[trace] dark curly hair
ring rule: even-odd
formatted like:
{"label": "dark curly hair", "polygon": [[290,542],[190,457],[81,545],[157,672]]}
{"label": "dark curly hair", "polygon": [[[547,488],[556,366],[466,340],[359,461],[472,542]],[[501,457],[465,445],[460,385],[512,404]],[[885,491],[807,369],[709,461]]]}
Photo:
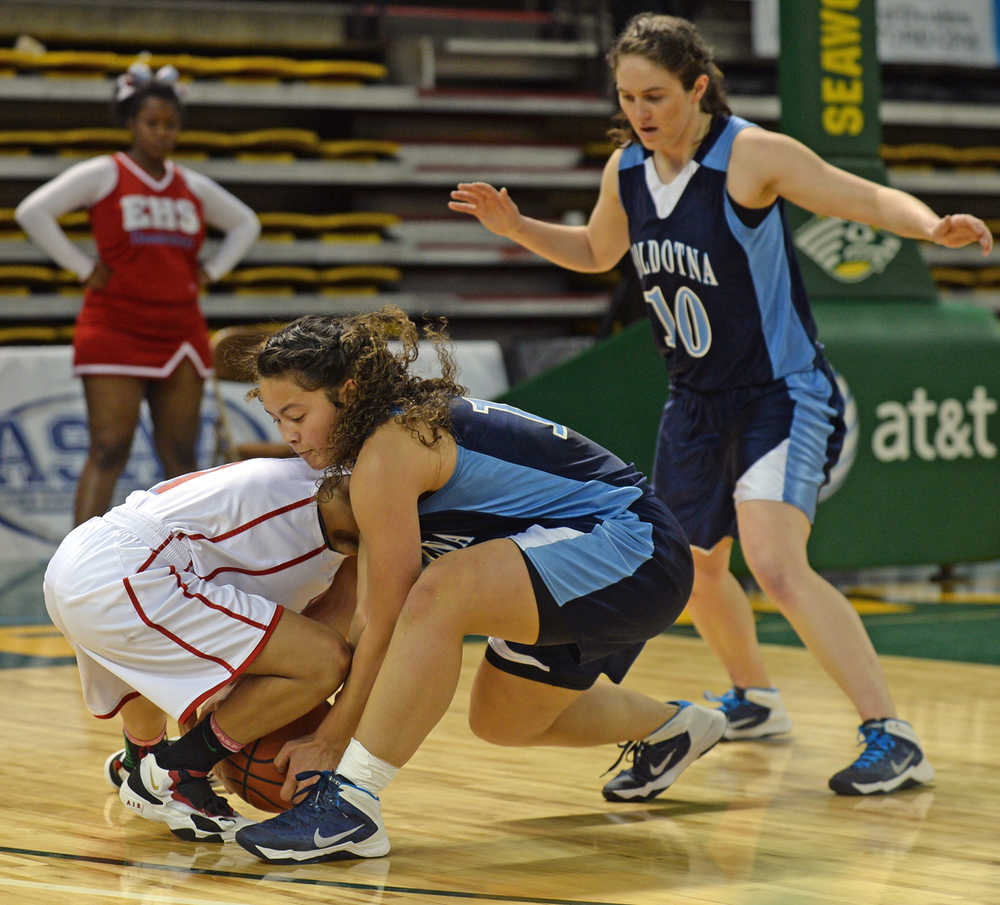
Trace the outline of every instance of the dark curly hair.
{"label": "dark curly hair", "polygon": [[[344,410],[331,438],[331,461],[326,470],[326,486],[336,485],[355,463],[364,442],[379,425],[392,418],[427,446],[434,446],[451,427],[450,405],[453,398],[466,394],[466,389],[455,381],[457,368],[447,337],[445,321],[424,327],[423,335],[434,343],[441,369],[441,377],[422,378],[408,372],[419,353],[417,327],[399,307],[388,305],[376,312],[344,317],[310,315],[297,319],[269,337],[252,352],[251,371],[255,379],[288,376],[306,390],[324,389],[332,404]],[[346,403],[336,401],[336,390],[351,378],[357,387]],[[388,346],[389,340],[399,340],[402,349],[394,353]],[[252,390],[250,396],[259,396],[259,391]]]}
{"label": "dark curly hair", "polygon": [[[638,55],[676,75],[686,91],[690,91],[699,75],[708,75],[709,84],[700,102],[700,110],[714,115],[731,114],[723,83],[723,76],[714,61],[712,52],[694,25],[683,18],[646,12],[632,17],[609,50],[606,59],[613,74],[616,70],[623,55]],[[619,148],[639,140],[624,114],[620,111],[612,119],[612,125],[607,134]]]}

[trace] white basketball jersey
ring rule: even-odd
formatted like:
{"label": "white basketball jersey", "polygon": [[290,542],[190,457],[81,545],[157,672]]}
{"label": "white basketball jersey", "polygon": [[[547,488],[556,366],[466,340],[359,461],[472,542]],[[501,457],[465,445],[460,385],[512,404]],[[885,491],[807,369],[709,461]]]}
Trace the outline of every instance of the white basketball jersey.
{"label": "white basketball jersey", "polygon": [[246,460],[167,480],[146,490],[130,493],[122,507],[164,527],[172,536],[167,548],[152,552],[148,568],[155,565],[157,556],[184,563],[184,570],[216,584],[235,586],[300,612],[312,598],[327,588],[343,557],[327,548],[321,529],[315,496],[320,474],[298,458]]}

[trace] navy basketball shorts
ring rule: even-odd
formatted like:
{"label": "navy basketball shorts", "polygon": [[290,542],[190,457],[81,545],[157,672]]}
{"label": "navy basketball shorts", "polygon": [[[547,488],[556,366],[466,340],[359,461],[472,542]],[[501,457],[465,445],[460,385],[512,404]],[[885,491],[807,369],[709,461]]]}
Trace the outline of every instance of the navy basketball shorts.
{"label": "navy basketball shorts", "polygon": [[703,394],[680,388],[674,390],[663,410],[655,454],[653,482],[657,494],[677,517],[694,547],[708,551],[726,536],[737,537],[736,504],[751,500],[772,500],[792,504],[813,522],[819,493],[840,455],[845,431],[843,416],[844,404],[831,369],[824,361],[808,371],[798,372],[768,384]]}
{"label": "navy basketball shorts", "polygon": [[620,683],[647,640],[671,626],[686,605],[693,582],[693,566],[688,540],[676,519],[647,488],[628,510],[583,532],[572,528],[534,526],[511,538],[521,548],[531,579],[539,610],[540,630],[535,645],[489,638],[485,659],[501,671],[546,684],[578,690],[588,689],[602,673]]}

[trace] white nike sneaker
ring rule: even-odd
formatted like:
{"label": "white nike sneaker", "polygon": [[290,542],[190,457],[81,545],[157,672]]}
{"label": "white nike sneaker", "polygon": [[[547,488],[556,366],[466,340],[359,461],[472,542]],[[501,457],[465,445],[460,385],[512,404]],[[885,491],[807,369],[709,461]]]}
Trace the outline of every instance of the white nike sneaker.
{"label": "white nike sneaker", "polygon": [[866,795],[891,792],[931,781],[934,776],[933,768],[923,753],[915,732],[909,723],[898,719],[867,720],[858,729],[866,749],[853,764],[831,777],[829,787],[840,795]]}
{"label": "white nike sneaker", "polygon": [[193,773],[185,770],[167,769],[160,765],[155,752],[150,752],[143,757],[137,769],[132,770],[119,789],[119,797],[123,804],[132,811],[147,819],[166,823],[173,834],[188,841],[221,843],[232,841],[238,828],[251,825],[253,821],[242,817],[231,808],[226,800],[214,792],[206,775]]}
{"label": "white nike sneaker", "polygon": [[108,784],[115,790],[119,790],[122,784],[127,781],[129,775],[138,760],[151,750],[159,750],[159,746],[164,743],[169,744],[177,740],[175,738],[168,738],[150,747],[138,747],[132,745],[133,752],[138,751],[137,756],[134,752],[131,757],[135,757],[135,762],[131,761],[127,748],[119,749],[108,756],[104,765],[104,777]]}
{"label": "white nike sneaker", "polygon": [[236,833],[236,842],[263,861],[281,864],[298,864],[357,857],[374,858],[386,855],[391,848],[382,820],[379,798],[340,775],[325,771],[306,771],[295,776],[301,782],[316,776],[320,778],[309,788],[307,796],[292,808],[272,818],[242,829]]}
{"label": "white nike sneaker", "polygon": [[724,737],[726,741],[759,739],[791,731],[791,721],[777,688],[734,687],[721,696],[705,692],[705,699],[722,704],[719,710],[726,715],[728,723]]}
{"label": "white nike sneaker", "polygon": [[622,753],[610,769],[614,769],[626,755],[631,757],[634,766],[621,772],[605,785],[602,792],[607,801],[645,801],[654,798],[671,785],[688,765],[711,749],[723,736],[727,725],[726,718],[721,710],[707,708],[684,701],[671,701],[680,708],[673,717],[643,740],[628,742],[621,746]]}

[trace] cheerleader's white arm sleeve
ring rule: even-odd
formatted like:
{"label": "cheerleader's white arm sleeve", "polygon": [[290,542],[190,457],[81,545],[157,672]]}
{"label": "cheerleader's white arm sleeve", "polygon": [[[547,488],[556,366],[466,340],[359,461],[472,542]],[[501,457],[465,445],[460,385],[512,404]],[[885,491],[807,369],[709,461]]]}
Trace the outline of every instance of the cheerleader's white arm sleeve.
{"label": "cheerleader's white arm sleeve", "polygon": [[15,219],[31,240],[62,268],[74,272],[83,283],[87,281],[96,263],[95,259],[85,253],[68,238],[58,222],[59,217],[71,211],[89,208],[113,190],[117,181],[117,170],[111,156],[101,156],[74,165],[30,193],[15,209]]}
{"label": "cheerleader's white arm sleeve", "polygon": [[224,237],[212,258],[202,262],[202,266],[212,280],[218,280],[232,269],[244,256],[259,236],[261,228],[259,220],[251,208],[210,178],[184,167],[183,172],[191,191],[201,200],[205,223],[224,232]]}

